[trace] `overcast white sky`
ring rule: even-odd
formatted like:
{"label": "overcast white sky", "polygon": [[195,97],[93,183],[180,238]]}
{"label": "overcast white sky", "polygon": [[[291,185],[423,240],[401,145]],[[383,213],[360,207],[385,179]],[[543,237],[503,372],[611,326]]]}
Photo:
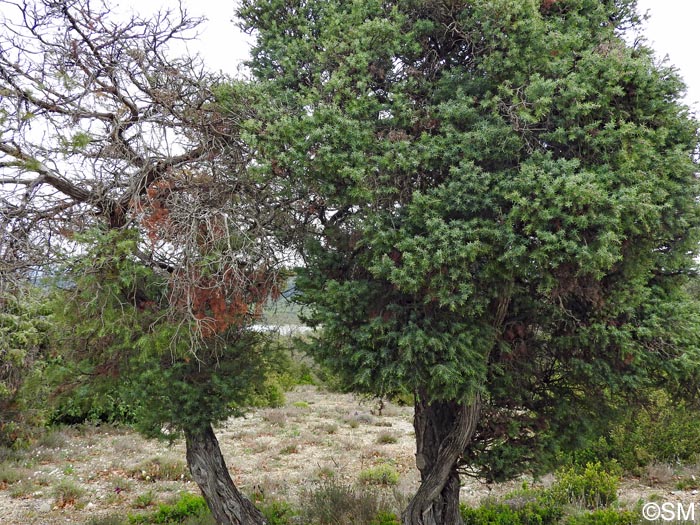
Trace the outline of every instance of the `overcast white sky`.
{"label": "overcast white sky", "polygon": [[[700,18],[700,0],[637,0],[641,12],[649,11],[651,18],[646,25],[645,34],[660,58],[668,55],[671,63],[678,67],[688,86],[687,101],[700,113],[700,30],[697,23]],[[245,59],[249,45],[245,36],[240,34],[232,22],[235,0],[183,0],[184,4],[192,15],[204,16],[209,19],[202,28],[200,38],[190,46],[201,54],[210,68],[235,74],[239,64]],[[159,5],[175,5],[174,0],[122,0],[118,3],[125,7],[132,5],[140,9],[154,9]]]}

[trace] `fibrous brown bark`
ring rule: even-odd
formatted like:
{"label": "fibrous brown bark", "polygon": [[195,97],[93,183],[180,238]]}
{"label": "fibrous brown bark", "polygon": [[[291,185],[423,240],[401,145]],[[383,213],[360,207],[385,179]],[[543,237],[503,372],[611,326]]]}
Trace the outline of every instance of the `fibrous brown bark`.
{"label": "fibrous brown bark", "polygon": [[265,525],[266,521],[261,513],[236,487],[228,471],[216,437],[211,425],[198,431],[185,430],[186,446],[186,455],[189,468],[193,478],[198,485],[218,525]]}
{"label": "fibrous brown bark", "polygon": [[417,492],[402,515],[402,525],[458,525],[462,523],[459,508],[460,479],[457,470],[458,461],[474,433],[480,412],[480,401],[478,397],[469,403],[460,403],[449,401],[427,402],[419,399],[415,405],[414,425],[417,445],[416,462],[421,474],[421,484]]}

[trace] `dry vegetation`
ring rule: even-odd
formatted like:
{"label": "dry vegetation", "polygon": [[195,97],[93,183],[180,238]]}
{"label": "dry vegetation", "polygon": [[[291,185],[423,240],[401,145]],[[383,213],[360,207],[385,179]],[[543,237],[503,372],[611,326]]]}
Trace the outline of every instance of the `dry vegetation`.
{"label": "dry vegetation", "polygon": [[[387,403],[379,414],[374,403],[362,401],[350,395],[330,393],[311,387],[301,387],[287,394],[285,407],[256,410],[244,418],[229,420],[217,433],[235,483],[254,499],[297,501],[303,491],[331,479],[346,484],[366,484],[401,506],[417,486],[418,478],[413,459],[414,445],[411,408]],[[171,500],[183,491],[198,493],[196,485],[190,480],[184,460],[184,444],[179,441],[173,445],[145,440],[126,428],[101,426],[56,430],[46,435],[31,450],[0,459],[0,513],[4,525],[79,524],[101,515],[132,514],[152,510],[157,503]],[[697,473],[690,468],[678,473],[672,467],[656,465],[640,478],[625,481],[620,499],[622,503],[633,506],[639,500],[696,500],[692,481]],[[509,491],[521,485],[515,482],[496,487],[490,487],[467,480],[462,495],[463,501],[474,504],[488,496]]]}

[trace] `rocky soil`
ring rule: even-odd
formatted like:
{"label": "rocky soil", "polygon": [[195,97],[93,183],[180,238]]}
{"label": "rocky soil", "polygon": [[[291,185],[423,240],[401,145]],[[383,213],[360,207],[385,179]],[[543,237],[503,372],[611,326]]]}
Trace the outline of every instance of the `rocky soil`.
{"label": "rocky soil", "polygon": [[[301,493],[328,478],[351,484],[357,483],[362,470],[387,462],[400,473],[399,484],[390,491],[399,504],[415,490],[419,479],[414,460],[414,440],[411,408],[387,404],[379,413],[376,403],[363,401],[351,395],[330,393],[311,387],[303,387],[287,394],[285,407],[252,411],[244,418],[230,419],[216,431],[234,482],[246,493],[255,497],[296,501]],[[171,445],[145,440],[129,429],[105,426],[58,430],[14,462],[5,462],[0,468],[15,468],[16,482],[0,485],[0,524],[9,525],[84,524],[95,516],[144,512],[157,503],[170,500],[182,491],[198,492],[196,485],[189,480],[184,460],[184,445],[180,440]],[[700,502],[696,490],[674,491],[674,472],[657,466],[656,474],[624,482],[620,497],[625,504],[633,505],[640,500]],[[485,497],[506,492],[521,485],[517,482],[491,487],[467,480],[463,489],[462,500],[475,504]]]}

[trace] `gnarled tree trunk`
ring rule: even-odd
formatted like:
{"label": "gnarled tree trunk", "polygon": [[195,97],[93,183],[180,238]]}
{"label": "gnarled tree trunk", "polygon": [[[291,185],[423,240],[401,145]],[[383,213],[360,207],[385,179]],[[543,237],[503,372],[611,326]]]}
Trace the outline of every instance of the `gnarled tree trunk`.
{"label": "gnarled tree trunk", "polygon": [[264,525],[266,521],[258,509],[243,495],[239,492],[230,476],[220,449],[218,441],[211,426],[206,427],[197,431],[185,430],[186,444],[186,455],[189,468],[193,478],[198,485],[218,525]]}
{"label": "gnarled tree trunk", "polygon": [[460,482],[457,466],[458,460],[472,437],[479,417],[480,409],[480,400],[477,396],[472,402],[467,404],[445,401],[429,403],[420,400],[416,402],[414,420],[414,425],[417,445],[416,462],[421,474],[421,484],[417,492],[402,515],[402,525],[460,525],[462,521],[459,511],[459,500]]}

